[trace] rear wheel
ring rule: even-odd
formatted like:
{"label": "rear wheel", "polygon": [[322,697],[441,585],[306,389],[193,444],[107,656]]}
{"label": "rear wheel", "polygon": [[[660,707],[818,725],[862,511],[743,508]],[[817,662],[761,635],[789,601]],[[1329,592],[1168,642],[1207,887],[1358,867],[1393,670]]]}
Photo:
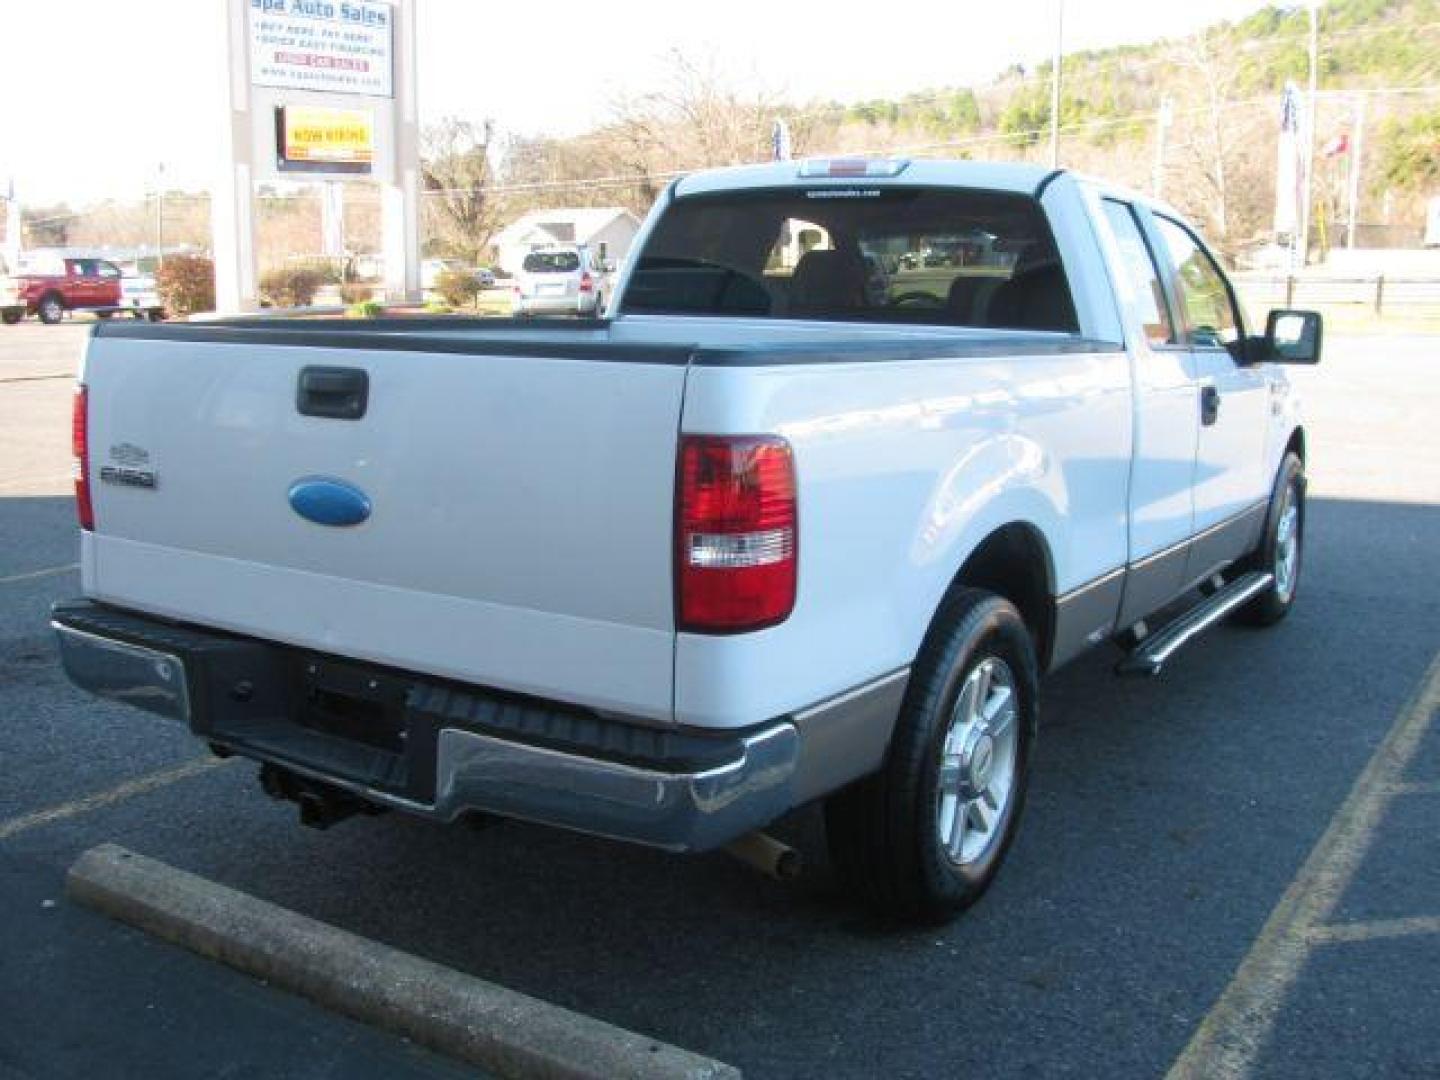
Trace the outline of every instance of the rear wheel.
{"label": "rear wheel", "polygon": [[935,922],[950,918],[977,900],[993,880],[1015,834],[1024,803],[1037,724],[1037,667],[1031,640],[1020,614],[1008,601],[984,591],[967,589],[955,593],[947,602],[916,663],[883,770],[830,798],[826,808],[831,853],[843,878],[878,913],[908,921]]}
{"label": "rear wheel", "polygon": [[1294,452],[1286,454],[1278,474],[1266,522],[1265,531],[1260,548],[1243,566],[1242,570],[1260,570],[1270,572],[1274,577],[1271,587],[1235,612],[1234,620],[1240,623],[1255,626],[1269,626],[1282,620],[1293,606],[1297,593],[1303,558],[1305,503],[1303,464]]}
{"label": "rear wheel", "polygon": [[41,300],[37,308],[38,317],[43,323],[52,325],[58,323],[63,319],[66,309],[63,301],[58,294],[51,293],[44,296]]}
{"label": "rear wheel", "polygon": [[23,312],[18,310],[7,310],[0,314],[0,317],[6,325],[14,325],[20,322],[23,317]]}

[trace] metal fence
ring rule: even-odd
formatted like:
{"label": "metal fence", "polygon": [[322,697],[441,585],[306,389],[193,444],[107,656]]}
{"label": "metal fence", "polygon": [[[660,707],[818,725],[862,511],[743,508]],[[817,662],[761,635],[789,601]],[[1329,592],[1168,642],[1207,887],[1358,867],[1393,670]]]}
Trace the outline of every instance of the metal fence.
{"label": "metal fence", "polygon": [[1380,275],[1369,277],[1335,277],[1306,274],[1289,276],[1241,274],[1235,277],[1236,285],[1250,306],[1257,311],[1278,307],[1306,309],[1346,309],[1375,316],[1402,315],[1440,317],[1440,280]]}

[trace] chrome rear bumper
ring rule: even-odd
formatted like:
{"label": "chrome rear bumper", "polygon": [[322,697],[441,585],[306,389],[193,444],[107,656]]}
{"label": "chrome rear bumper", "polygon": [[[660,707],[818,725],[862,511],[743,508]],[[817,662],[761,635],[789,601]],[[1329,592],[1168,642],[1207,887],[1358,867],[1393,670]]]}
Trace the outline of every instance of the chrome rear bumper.
{"label": "chrome rear bumper", "polygon": [[99,696],[135,706],[168,718],[188,723],[190,716],[188,685],[184,664],[179,657],[170,653],[101,636],[54,621],[52,625],[57,633],[62,666],[72,683]]}
{"label": "chrome rear bumper", "polygon": [[[794,807],[802,738],[789,718],[746,733],[703,741],[704,767],[675,767],[662,756],[651,764],[529,742],[446,720],[414,703],[425,695],[406,694],[402,741],[392,773],[434,775],[429,799],[333,765],[348,760],[337,740],[293,722],[285,664],[296,650],[167,624],[144,616],[86,605],[60,605],[53,620],[65,673],[81,689],[186,723],[196,735],[237,754],[274,764],[377,803],[448,822],[471,812],[487,812],[677,851],[709,850],[766,825]],[[557,705],[555,730],[572,730],[577,722],[611,725],[595,743],[613,745],[638,732],[643,745],[654,733],[615,721],[579,719]],[[249,686],[244,706],[234,704],[237,670]],[[539,704],[525,707],[527,720],[548,715]],[[380,756],[368,746],[358,758]],[[421,753],[434,756],[423,763],[410,756]],[[473,707],[463,715],[480,715],[484,709]],[[469,699],[484,704],[479,691]]]}

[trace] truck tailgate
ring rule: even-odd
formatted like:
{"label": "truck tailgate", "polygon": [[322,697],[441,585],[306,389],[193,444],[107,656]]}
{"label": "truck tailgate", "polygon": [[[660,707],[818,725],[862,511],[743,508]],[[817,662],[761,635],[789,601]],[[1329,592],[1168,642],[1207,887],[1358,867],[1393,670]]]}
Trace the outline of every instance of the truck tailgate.
{"label": "truck tailgate", "polygon": [[[483,341],[450,334],[217,330],[208,327],[106,328],[91,343],[81,377],[88,388],[90,465],[96,524],[82,545],[85,591],[96,600],[399,668],[661,720],[671,717],[673,667],[672,510],[677,432],[686,370],[684,351],[499,335]],[[358,420],[302,415],[296,395],[302,370],[313,365],[364,371],[369,401]],[[348,526],[318,524],[291,506],[294,486],[310,478],[343,482],[369,501],[368,518]]]}

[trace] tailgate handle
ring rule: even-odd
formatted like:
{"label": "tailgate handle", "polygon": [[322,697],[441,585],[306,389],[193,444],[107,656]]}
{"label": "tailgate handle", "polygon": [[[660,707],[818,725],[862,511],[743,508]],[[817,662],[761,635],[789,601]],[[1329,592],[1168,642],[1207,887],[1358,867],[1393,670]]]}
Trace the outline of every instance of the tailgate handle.
{"label": "tailgate handle", "polygon": [[316,366],[308,366],[300,371],[297,389],[297,409],[303,415],[334,419],[357,420],[365,416],[368,400],[368,373],[362,369]]}

